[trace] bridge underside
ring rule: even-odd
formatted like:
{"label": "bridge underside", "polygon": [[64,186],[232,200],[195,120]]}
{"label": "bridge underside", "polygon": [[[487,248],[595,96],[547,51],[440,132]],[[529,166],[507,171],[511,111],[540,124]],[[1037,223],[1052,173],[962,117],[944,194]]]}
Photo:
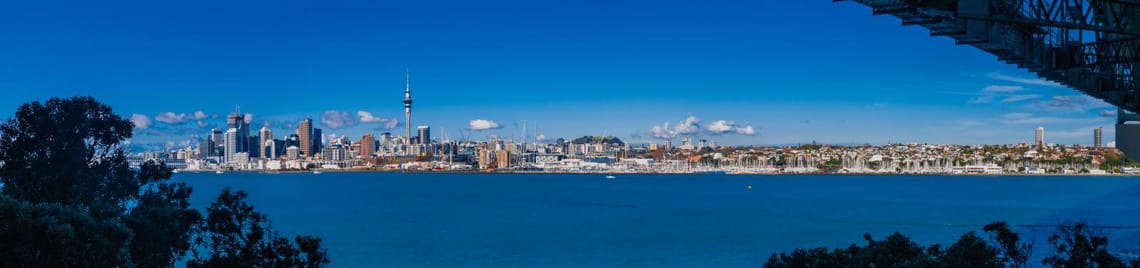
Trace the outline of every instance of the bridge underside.
{"label": "bridge underside", "polygon": [[1140,112],[1140,95],[1136,82],[1140,75],[1134,71],[1140,57],[1140,0],[851,0],[872,8],[875,15],[891,15],[901,19],[903,25],[917,25],[930,29],[930,36],[946,36],[955,40],[957,44],[970,45],[994,55],[1000,60],[1028,70],[1042,78],[1062,84],[1132,112]]}
{"label": "bridge underside", "polygon": [[1040,77],[1069,87],[1119,107],[1116,129],[1116,143],[1118,148],[1134,161],[1140,161],[1140,124],[1125,124],[1129,122],[1140,122],[1140,96],[1137,81],[1140,76],[1134,69],[1140,61],[1140,0],[850,0],[872,8],[874,15],[890,15],[900,18],[904,26],[917,25],[930,29],[930,36],[948,36],[958,44],[972,46],[994,55],[1000,60],[1028,70]]}

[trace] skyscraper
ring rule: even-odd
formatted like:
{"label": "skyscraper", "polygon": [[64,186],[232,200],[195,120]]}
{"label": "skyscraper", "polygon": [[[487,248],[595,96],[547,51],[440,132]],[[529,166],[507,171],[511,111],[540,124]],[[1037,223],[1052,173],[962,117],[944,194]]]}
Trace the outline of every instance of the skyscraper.
{"label": "skyscraper", "polygon": [[312,131],[312,122],[311,118],[306,118],[299,123],[297,128],[296,133],[299,139],[300,146],[299,147],[301,155],[308,157],[313,155],[314,151],[312,151],[313,147],[312,140],[313,142]]}
{"label": "skyscraper", "polygon": [[403,101],[405,108],[405,112],[406,118],[405,122],[407,139],[409,145],[411,140],[411,133],[410,129],[411,123],[410,119],[411,117],[411,107],[413,101],[410,94],[410,72],[406,72],[406,83],[405,96]]}
{"label": "skyscraper", "polygon": [[238,130],[235,128],[229,128],[225,133],[225,144],[224,148],[225,152],[224,156],[227,163],[231,163],[236,161],[235,156],[238,147],[237,143],[240,139],[238,137]]}
{"label": "skyscraper", "polygon": [[430,130],[429,126],[419,126],[417,129],[418,134],[418,138],[419,144],[427,145],[430,144]]}
{"label": "skyscraper", "polygon": [[1102,127],[1096,127],[1098,128],[1094,129],[1094,135],[1093,133],[1094,139],[1094,147],[1096,148],[1100,148],[1103,146],[1102,133]]}
{"label": "skyscraper", "polygon": [[1038,127],[1037,129],[1036,127],[1035,139],[1035,143],[1038,149],[1043,148],[1044,148],[1045,143],[1044,142],[1044,128],[1042,127]]}
{"label": "skyscraper", "polygon": [[273,136],[272,131],[268,127],[268,125],[264,125],[259,132],[259,136],[260,138],[257,144],[258,151],[260,157],[265,158],[271,158],[274,154],[274,152],[267,150],[267,141],[271,143]]}
{"label": "skyscraper", "polygon": [[[247,125],[244,121],[244,116],[240,115],[238,110],[236,110],[227,117],[227,133],[229,129],[234,129],[236,132],[235,137],[237,137],[234,143],[235,148],[236,152],[246,152],[247,150],[245,145],[247,140],[248,130],[244,128]],[[229,150],[230,145],[227,141],[226,146],[226,150]]]}
{"label": "skyscraper", "polygon": [[321,152],[323,147],[323,137],[322,130],[318,128],[313,128],[312,131],[312,152],[315,154]]}
{"label": "skyscraper", "polygon": [[372,153],[375,151],[375,138],[372,133],[368,133],[363,136],[359,142],[360,152],[360,156],[363,158],[371,158]]}

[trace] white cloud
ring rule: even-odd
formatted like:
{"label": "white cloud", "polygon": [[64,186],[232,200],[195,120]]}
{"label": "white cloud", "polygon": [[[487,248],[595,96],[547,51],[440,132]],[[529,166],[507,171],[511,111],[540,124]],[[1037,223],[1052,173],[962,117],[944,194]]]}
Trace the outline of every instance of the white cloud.
{"label": "white cloud", "polygon": [[1084,112],[1090,109],[1104,108],[1113,106],[1101,100],[1085,95],[1057,95],[1047,100],[1036,102],[1035,107],[1042,110],[1054,112]]}
{"label": "white cloud", "polygon": [[354,117],[352,116],[346,111],[328,110],[323,113],[321,117],[321,123],[326,127],[333,130],[350,127],[356,126],[357,123]]}
{"label": "white cloud", "polygon": [[1117,115],[1117,111],[1113,110],[1103,110],[1098,113],[1098,114],[1103,117],[1113,117]]}
{"label": "white cloud", "polygon": [[187,114],[183,113],[178,113],[178,114],[171,112],[164,112],[166,113],[161,113],[155,116],[153,120],[163,123],[176,125],[181,124],[187,121]]}
{"label": "white cloud", "polygon": [[245,113],[244,118],[244,122],[248,124],[251,123],[252,123],[254,116],[252,113]]}
{"label": "white cloud", "polygon": [[398,124],[398,120],[394,118],[390,118],[376,117],[371,113],[366,111],[358,111],[357,114],[360,123],[379,123],[382,127],[386,129],[390,129],[395,128]]}
{"label": "white cloud", "polygon": [[982,93],[1011,93],[1021,91],[1025,89],[1024,87],[1020,86],[993,85],[990,85],[983,88]]}
{"label": "white cloud", "polygon": [[671,138],[675,136],[675,132],[670,129],[670,122],[665,122],[660,126],[653,126],[650,131],[651,136],[657,138],[666,139]]}
{"label": "white cloud", "polygon": [[1026,94],[1024,95],[1015,95],[1009,96],[1001,100],[1000,103],[1009,103],[1021,101],[1025,100],[1036,99],[1042,97],[1038,94]]}
{"label": "white cloud", "polygon": [[200,111],[196,111],[192,114],[191,114],[189,118],[193,120],[201,120],[206,119],[210,116],[203,112],[204,111],[198,110]]}
{"label": "white cloud", "polygon": [[689,135],[698,133],[700,130],[699,124],[700,120],[694,116],[689,115],[685,120],[675,126],[673,132],[674,130],[675,135]]}
{"label": "white cloud", "polygon": [[739,127],[734,131],[738,134],[742,135],[751,136],[756,135],[756,133],[753,127],[754,126],[748,125],[747,124],[743,127]]}
{"label": "white cloud", "polygon": [[486,130],[491,129],[500,129],[502,126],[496,122],[490,120],[480,119],[474,119],[469,122],[469,126],[471,130],[478,131]]}
{"label": "white cloud", "polygon": [[1012,82],[1030,85],[1043,86],[1060,87],[1064,87],[1063,85],[1053,82],[1046,80],[1040,79],[1024,78],[1011,76],[1003,74],[999,72],[994,72],[987,75],[989,78],[997,80]]}
{"label": "white cloud", "polygon": [[735,131],[735,123],[731,121],[723,120],[718,120],[704,126],[706,131],[716,134],[718,134]]}
{"label": "white cloud", "polygon": [[755,131],[751,125],[737,126],[735,122],[730,120],[717,120],[702,126],[700,124],[700,119],[692,115],[688,115],[683,121],[679,122],[674,125],[669,122],[664,122],[660,125],[653,126],[649,131],[650,136],[660,139],[669,139],[677,136],[698,134],[702,131],[710,135],[715,135],[733,133],[744,135],[755,135]]}
{"label": "white cloud", "polygon": [[208,127],[209,125],[210,124],[202,120],[197,121],[197,123],[198,127]]}
{"label": "white cloud", "polygon": [[535,140],[539,142],[544,142],[550,140],[543,134],[539,134],[535,136]]}
{"label": "white cloud", "polygon": [[150,127],[153,123],[150,118],[145,115],[139,114],[132,114],[131,120],[135,127],[141,129],[145,129]]}

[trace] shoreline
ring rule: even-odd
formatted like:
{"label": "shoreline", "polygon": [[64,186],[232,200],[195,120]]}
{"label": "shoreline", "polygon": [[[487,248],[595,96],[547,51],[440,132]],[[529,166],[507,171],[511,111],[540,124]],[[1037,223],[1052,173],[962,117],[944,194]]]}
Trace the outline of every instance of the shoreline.
{"label": "shoreline", "polygon": [[[778,173],[729,173],[717,172],[711,173],[697,172],[572,172],[524,171],[494,171],[472,170],[394,170],[372,169],[326,169],[319,172],[324,173],[404,173],[427,174],[519,174],[546,175],[654,175],[707,176],[841,176],[912,176],[981,177],[1140,177],[1140,174],[1030,174],[1014,173],[992,174],[966,174],[932,173],[923,174],[909,173]],[[274,171],[258,170],[231,170],[223,173],[250,173],[273,174],[288,174],[311,173],[315,170],[278,170]],[[214,170],[177,170],[176,173],[214,173]]]}

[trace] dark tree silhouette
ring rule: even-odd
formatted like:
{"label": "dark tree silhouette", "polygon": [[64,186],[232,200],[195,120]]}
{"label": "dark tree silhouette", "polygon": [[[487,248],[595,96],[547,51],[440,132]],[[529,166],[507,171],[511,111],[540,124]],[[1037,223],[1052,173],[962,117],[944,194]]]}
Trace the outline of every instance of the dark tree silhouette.
{"label": "dark tree silhouette", "polygon": [[1093,228],[1083,221],[1072,224],[1066,224],[1058,226],[1058,232],[1050,236],[1048,240],[1054,249],[1054,253],[1043,260],[1043,264],[1053,267],[1125,267],[1125,262],[1108,251],[1108,238],[1099,230]]}
{"label": "dark tree silhouette", "polygon": [[[121,143],[132,136],[133,123],[113,113],[110,107],[90,97],[52,98],[43,103],[33,102],[20,106],[13,117],[0,126],[0,263],[1,267],[169,267],[185,256],[202,221],[202,213],[190,208],[189,198],[193,190],[184,183],[170,182],[173,172],[161,163],[149,161],[132,170],[128,163]],[[268,248],[257,256],[317,256],[316,267],[328,263],[327,255],[320,246],[320,238],[303,237],[297,240],[301,253],[292,253],[288,247]]]}
{"label": "dark tree silhouette", "polygon": [[298,236],[292,241],[279,235],[270,228],[270,222],[265,215],[255,210],[253,206],[246,203],[247,193],[240,190],[233,192],[227,187],[207,209],[207,216],[203,225],[202,235],[196,238],[204,251],[194,250],[195,258],[188,263],[188,267],[321,267],[329,263],[326,249],[321,248],[321,238],[306,236]]}
{"label": "dark tree silhouette", "polygon": [[1026,243],[1021,243],[1019,234],[1010,230],[1008,224],[1002,220],[985,225],[983,228],[984,231],[991,234],[991,242],[997,245],[1001,253],[1004,262],[1008,262],[1010,267],[1015,268],[1025,267],[1032,252],[1032,244]]}

